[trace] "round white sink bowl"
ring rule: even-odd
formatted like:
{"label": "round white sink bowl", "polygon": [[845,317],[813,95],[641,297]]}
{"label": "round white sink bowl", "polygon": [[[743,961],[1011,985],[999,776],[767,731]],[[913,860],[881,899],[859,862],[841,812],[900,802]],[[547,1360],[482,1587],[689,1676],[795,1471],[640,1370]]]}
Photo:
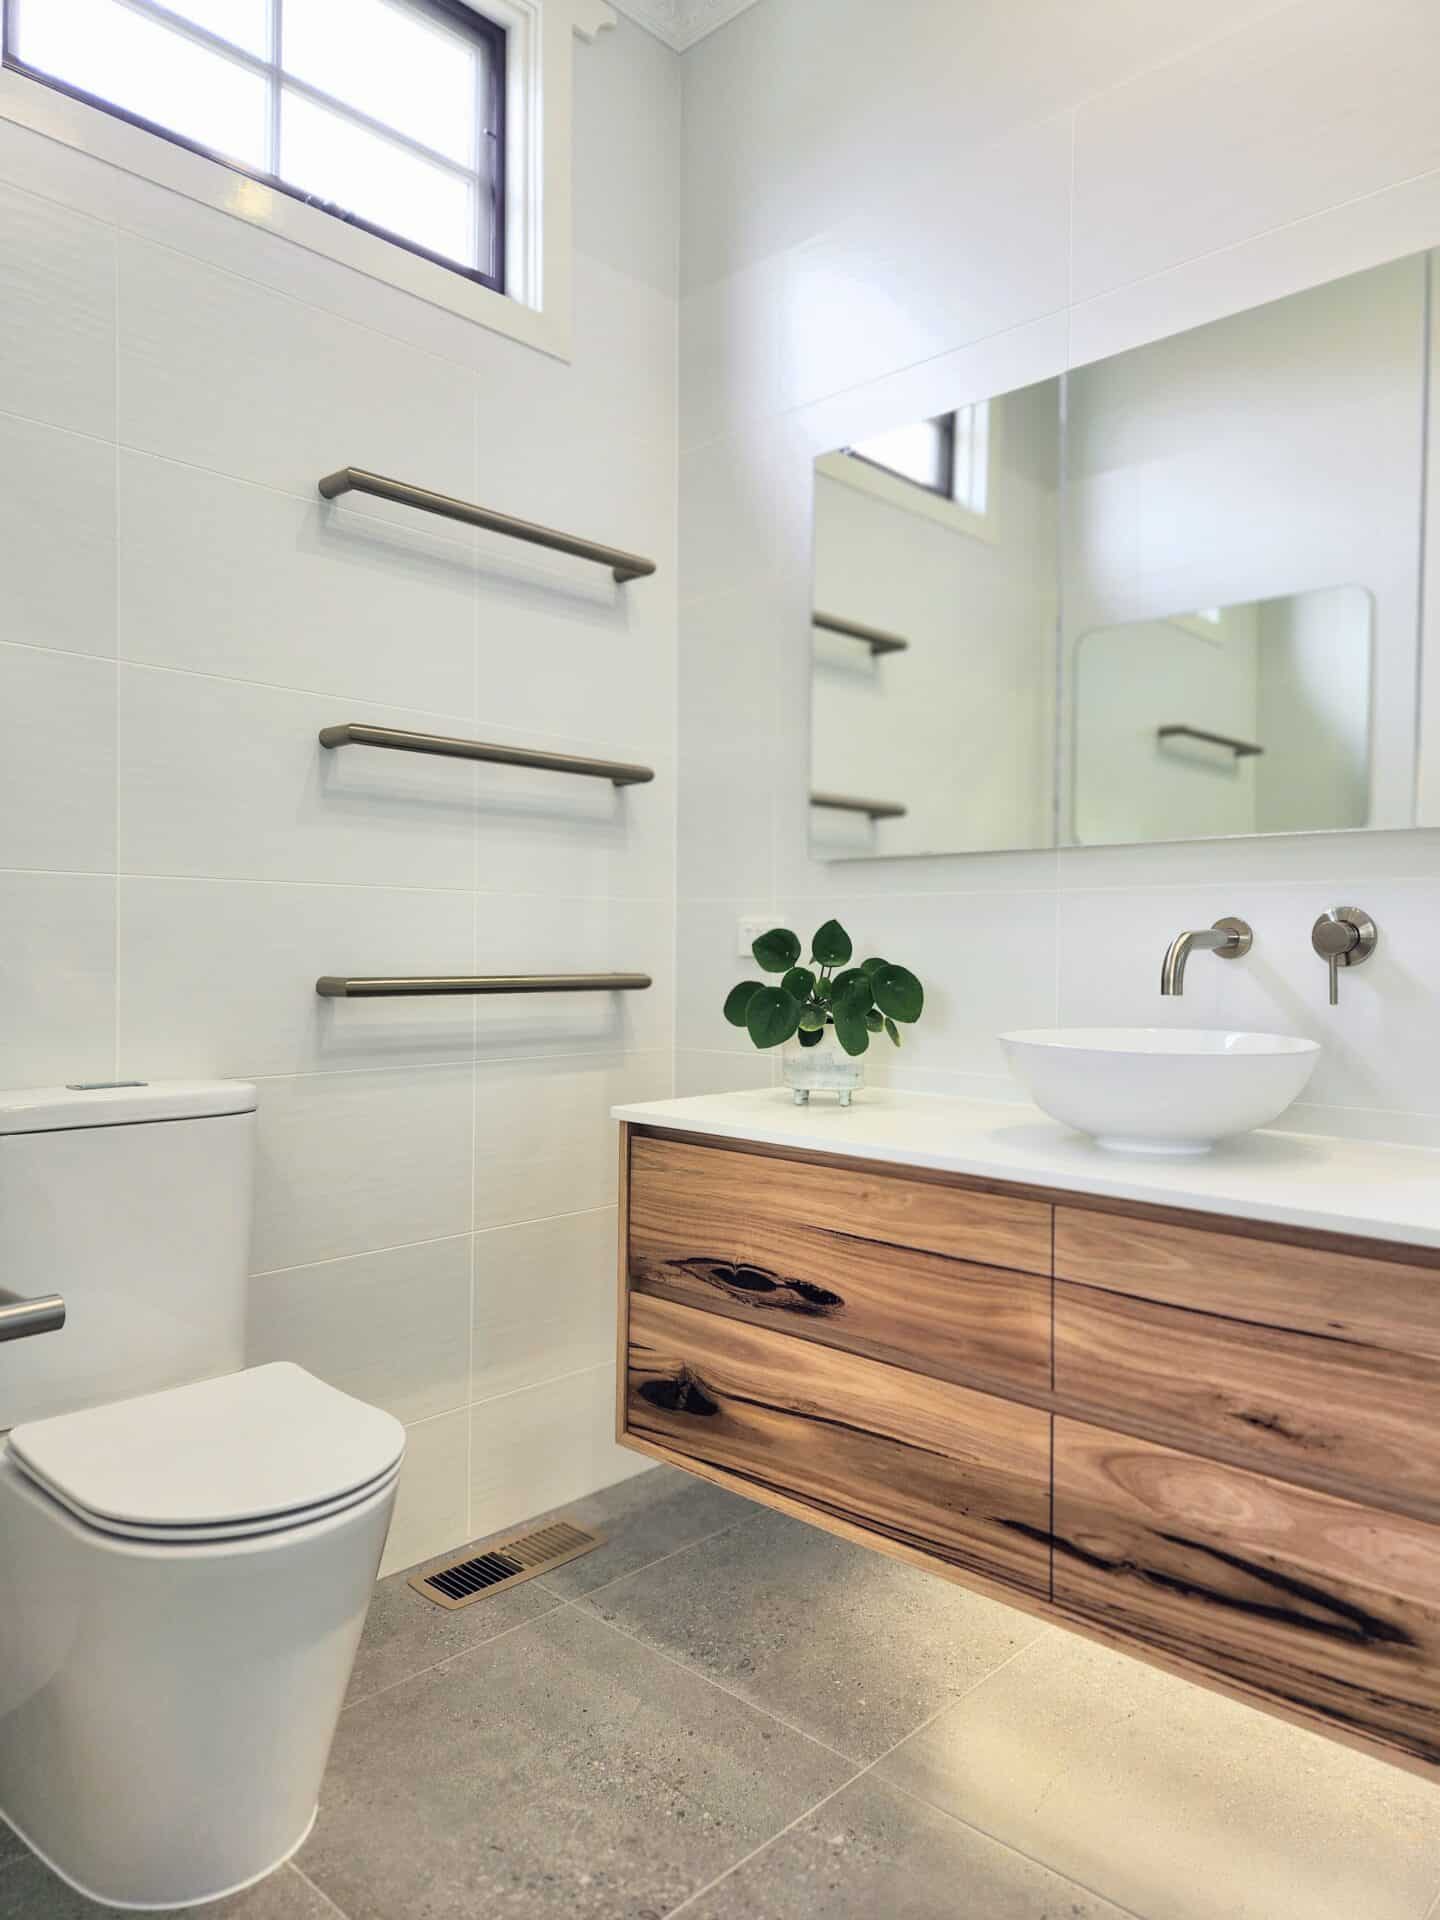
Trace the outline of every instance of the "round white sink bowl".
{"label": "round white sink bowl", "polygon": [[1148,1154],[1193,1154],[1207,1152],[1221,1139],[1270,1124],[1301,1094],[1321,1053],[1318,1043],[1305,1039],[1237,1031],[1142,1028],[1077,1028],[1021,1031],[1000,1036],[1012,1069],[1045,1113],[1113,1150]]}

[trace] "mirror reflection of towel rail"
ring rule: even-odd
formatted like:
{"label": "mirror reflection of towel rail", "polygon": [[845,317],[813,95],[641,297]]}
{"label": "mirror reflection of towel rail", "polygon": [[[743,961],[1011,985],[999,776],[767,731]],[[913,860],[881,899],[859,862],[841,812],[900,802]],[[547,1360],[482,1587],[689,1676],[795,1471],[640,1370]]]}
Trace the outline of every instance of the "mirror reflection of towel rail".
{"label": "mirror reflection of towel rail", "polygon": [[902,804],[854,796],[815,792],[811,796],[811,805],[815,807],[866,814],[873,820],[904,817],[908,809]]}
{"label": "mirror reflection of towel rail", "polygon": [[1261,755],[1266,749],[1261,745],[1185,724],[1169,724],[1157,727],[1157,737],[1161,740],[1174,737],[1182,737],[1200,741],[1222,747],[1232,751],[1237,759]]}
{"label": "mirror reflection of towel rail", "polygon": [[428,733],[345,722],[320,729],[318,739],[329,750],[349,743],[609,779],[615,786],[646,783],[654,779],[653,769],[637,764],[613,762]]}
{"label": "mirror reflection of towel rail", "polygon": [[442,995],[488,995],[599,991],[647,990],[653,983],[651,976],[643,973],[571,973],[543,975],[368,977],[321,976],[316,983],[316,994],[329,998],[379,998]]}
{"label": "mirror reflection of towel rail", "polygon": [[318,481],[318,491],[328,500],[350,491],[362,492],[610,567],[616,581],[622,583],[655,573],[655,561],[524,520],[410,483],[355,467],[344,467]]}
{"label": "mirror reflection of towel rail", "polygon": [[859,622],[816,610],[812,616],[812,625],[817,628],[861,641],[869,646],[874,656],[908,650],[910,643],[900,635]]}

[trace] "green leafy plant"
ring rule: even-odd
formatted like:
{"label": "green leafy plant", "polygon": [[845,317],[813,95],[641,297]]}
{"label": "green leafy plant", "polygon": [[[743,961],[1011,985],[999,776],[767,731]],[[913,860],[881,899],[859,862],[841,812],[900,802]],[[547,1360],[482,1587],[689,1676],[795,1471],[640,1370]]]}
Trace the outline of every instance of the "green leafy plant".
{"label": "green leafy plant", "polygon": [[752,944],[753,957],[764,973],[781,976],[777,985],[749,978],[733,987],[724,1004],[725,1018],[734,1026],[745,1029],[758,1049],[780,1045],[797,1035],[801,1047],[817,1046],[830,1026],[844,1052],[853,1056],[866,1052],[872,1036],[884,1031],[896,1047],[901,1044],[900,1026],[918,1022],[925,1004],[922,983],[911,971],[880,958],[870,958],[853,967],[851,938],[836,920],[829,920],[813,936],[808,965],[801,965],[802,943],[790,929],[771,928]]}

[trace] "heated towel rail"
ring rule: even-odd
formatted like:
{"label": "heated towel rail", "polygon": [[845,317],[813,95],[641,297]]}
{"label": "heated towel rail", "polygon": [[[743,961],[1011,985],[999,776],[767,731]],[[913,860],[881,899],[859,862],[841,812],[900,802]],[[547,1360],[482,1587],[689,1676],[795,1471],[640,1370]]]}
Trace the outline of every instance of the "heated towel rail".
{"label": "heated towel rail", "polygon": [[346,978],[341,976],[321,976],[316,983],[316,994],[328,998],[378,998],[443,995],[491,995],[597,991],[628,991],[649,989],[654,981],[645,973],[564,973],[550,974]]}
{"label": "heated towel rail", "polygon": [[322,478],[318,483],[319,494],[330,500],[351,491],[364,493],[610,567],[616,581],[622,583],[655,573],[657,565],[653,560],[521,519],[416,485],[349,465]]}
{"label": "heated towel rail", "polygon": [[816,792],[811,794],[811,804],[815,807],[865,814],[873,820],[904,817],[908,809],[902,804],[852,796]]}
{"label": "heated towel rail", "polygon": [[449,736],[355,723],[345,723],[321,728],[318,739],[328,749],[353,744],[524,767],[606,779],[618,786],[647,783],[654,779],[653,769],[642,765],[608,761],[502,745]]}
{"label": "heated towel rail", "polygon": [[1231,750],[1237,759],[1260,755],[1265,751],[1264,746],[1219,733],[1194,727],[1187,724],[1170,724],[1157,727],[1157,737],[1162,740],[1174,737],[1183,737],[1219,746]]}
{"label": "heated towel rail", "polygon": [[910,644],[908,640],[897,634],[856,621],[817,611],[812,614],[812,625],[823,630],[858,640],[868,645],[874,656],[908,650]]}

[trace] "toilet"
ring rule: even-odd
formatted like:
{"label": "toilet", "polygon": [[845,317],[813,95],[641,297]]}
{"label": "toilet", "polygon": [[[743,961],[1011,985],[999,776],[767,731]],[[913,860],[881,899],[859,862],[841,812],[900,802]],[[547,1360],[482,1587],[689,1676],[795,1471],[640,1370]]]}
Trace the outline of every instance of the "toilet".
{"label": "toilet", "polygon": [[256,1092],[241,1082],[177,1082],[0,1093],[0,1285],[20,1296],[64,1295],[63,1328],[0,1344],[0,1481],[0,1812],[59,1877],[93,1901],[156,1911],[216,1899],[262,1879],[305,1841],[390,1521],[405,1443],[401,1423],[285,1362],[242,1368]]}

